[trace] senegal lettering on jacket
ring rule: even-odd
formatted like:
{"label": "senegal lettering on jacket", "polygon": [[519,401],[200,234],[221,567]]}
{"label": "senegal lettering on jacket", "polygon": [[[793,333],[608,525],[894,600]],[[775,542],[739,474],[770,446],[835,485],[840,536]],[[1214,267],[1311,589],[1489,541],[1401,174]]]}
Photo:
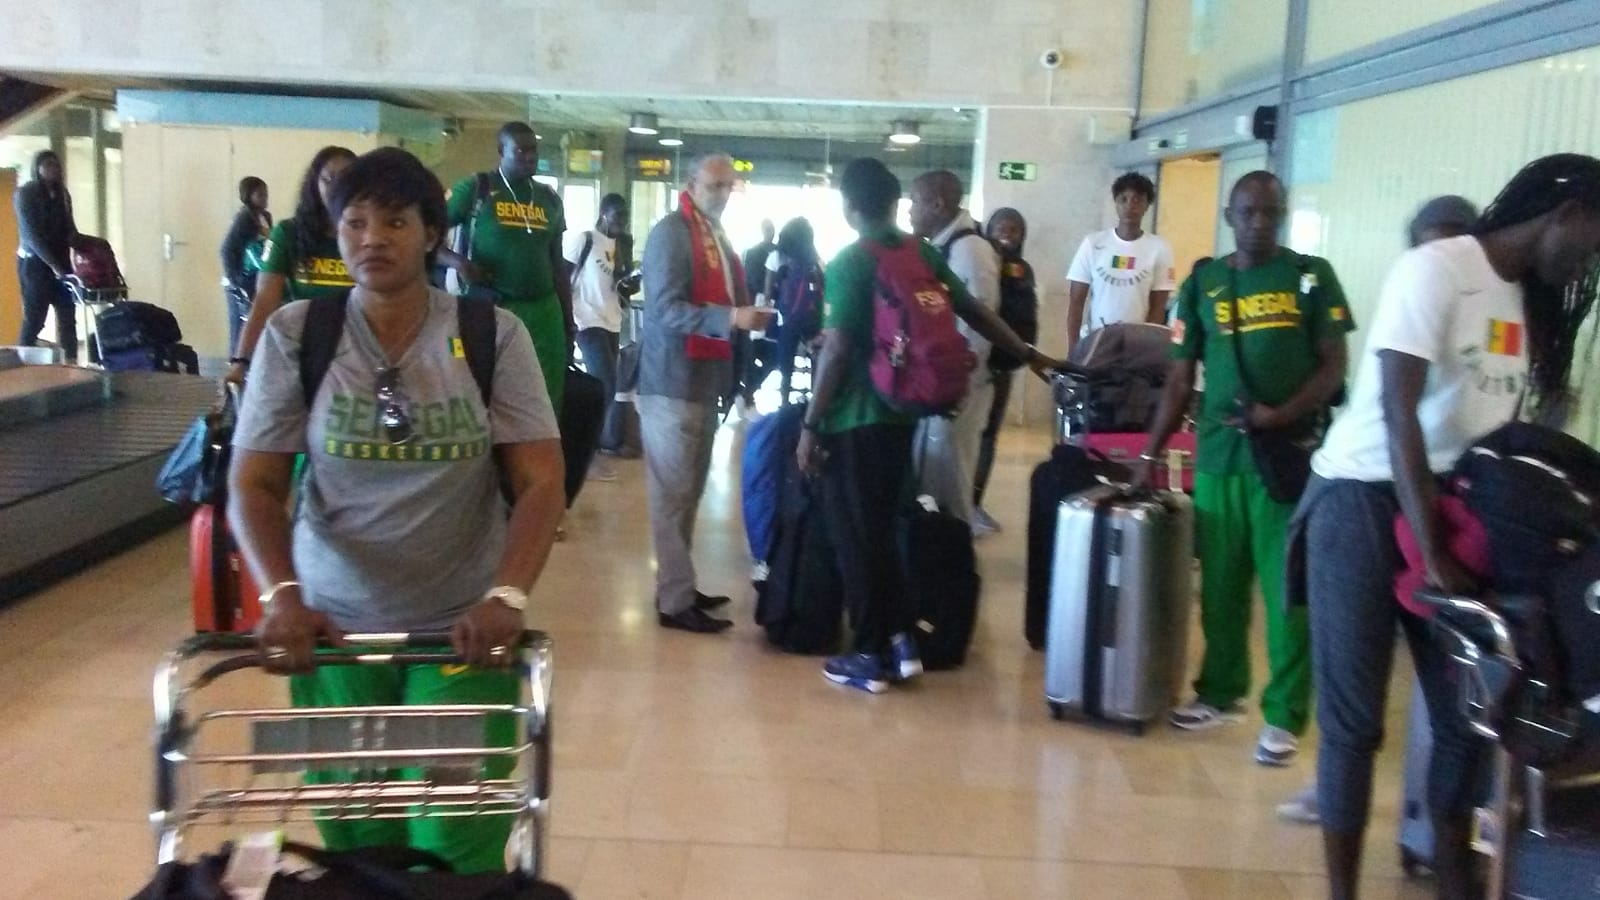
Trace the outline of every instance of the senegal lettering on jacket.
{"label": "senegal lettering on jacket", "polygon": [[[1240,319],[1240,331],[1244,333],[1275,328],[1295,328],[1300,324],[1302,315],[1297,294],[1285,292],[1267,292],[1242,297],[1236,300]],[[1214,309],[1215,320],[1223,333],[1233,333],[1233,309],[1236,301],[1223,300],[1215,302]]]}
{"label": "senegal lettering on jacket", "polygon": [[495,216],[499,225],[506,227],[548,229],[547,213],[542,205],[511,200],[496,200],[494,206]]}
{"label": "senegal lettering on jacket", "polygon": [[334,258],[314,256],[297,261],[295,280],[303,284],[318,286],[354,286],[343,258]]}

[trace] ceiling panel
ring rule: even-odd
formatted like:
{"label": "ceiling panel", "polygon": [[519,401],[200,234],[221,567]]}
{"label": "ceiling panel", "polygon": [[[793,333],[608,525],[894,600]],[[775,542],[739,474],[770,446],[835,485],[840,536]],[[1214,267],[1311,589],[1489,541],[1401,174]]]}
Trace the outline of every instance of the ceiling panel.
{"label": "ceiling panel", "polygon": [[760,137],[825,137],[855,141],[878,141],[888,134],[895,120],[918,121],[925,142],[939,144],[969,143],[975,137],[976,111],[946,107],[907,107],[866,104],[779,102],[755,100],[617,97],[582,95],[530,95],[452,90],[289,85],[133,77],[17,73],[23,77],[53,85],[109,96],[119,89],[209,90],[229,92],[373,99],[469,120],[497,122],[527,118],[543,128],[594,131],[606,131],[625,126],[631,113],[642,111],[657,114],[661,125],[696,134]]}

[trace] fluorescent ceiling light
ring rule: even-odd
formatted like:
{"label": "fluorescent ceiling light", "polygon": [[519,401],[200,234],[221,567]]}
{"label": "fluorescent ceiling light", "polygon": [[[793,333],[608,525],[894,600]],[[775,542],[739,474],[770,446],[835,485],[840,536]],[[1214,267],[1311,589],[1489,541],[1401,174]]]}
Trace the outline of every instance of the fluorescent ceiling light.
{"label": "fluorescent ceiling light", "polygon": [[658,117],[654,114],[641,112],[632,114],[628,131],[634,134],[649,136],[659,134],[659,128]]}
{"label": "fluorescent ceiling light", "polygon": [[658,143],[662,146],[667,147],[680,147],[684,145],[684,141],[680,131],[677,129],[667,129],[661,132]]}
{"label": "fluorescent ceiling light", "polygon": [[889,137],[889,141],[895,144],[906,145],[914,145],[921,141],[918,123],[906,120],[893,122],[893,130]]}

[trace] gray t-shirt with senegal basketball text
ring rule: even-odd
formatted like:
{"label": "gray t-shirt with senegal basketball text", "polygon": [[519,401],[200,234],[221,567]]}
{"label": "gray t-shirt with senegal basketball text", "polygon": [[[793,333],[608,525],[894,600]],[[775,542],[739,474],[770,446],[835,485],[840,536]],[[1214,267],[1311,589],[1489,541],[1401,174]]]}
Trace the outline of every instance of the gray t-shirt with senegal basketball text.
{"label": "gray t-shirt with senegal basketball text", "polygon": [[414,433],[405,443],[393,444],[378,420],[377,372],[388,363],[356,300],[351,297],[337,352],[308,414],[299,377],[301,339],[309,303],[289,303],[272,316],[255,353],[234,439],[235,448],[307,455],[307,468],[293,528],[293,560],[306,604],[329,615],[341,628],[353,631],[438,630],[448,628],[492,586],[507,535],[492,449],[494,445],[558,439],[559,433],[529,334],[514,314],[496,310],[496,355],[491,408],[486,411],[459,338],[455,297],[433,290],[428,315],[411,347],[397,361],[399,390]]}

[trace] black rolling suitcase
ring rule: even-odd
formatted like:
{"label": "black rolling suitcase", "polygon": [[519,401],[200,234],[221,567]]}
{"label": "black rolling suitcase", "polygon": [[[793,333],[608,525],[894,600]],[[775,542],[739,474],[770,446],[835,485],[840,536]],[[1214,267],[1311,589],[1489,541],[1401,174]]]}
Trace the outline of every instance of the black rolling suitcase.
{"label": "black rolling suitcase", "polygon": [[1060,444],[1052,449],[1050,458],[1038,465],[1031,476],[1026,559],[1025,636],[1030,646],[1038,651],[1044,648],[1048,626],[1052,563],[1055,551],[1055,536],[1060,504],[1069,496],[1100,484],[1100,477],[1126,477],[1126,470],[1121,466],[1096,457],[1088,450],[1074,445]]}
{"label": "black rolling suitcase", "polygon": [[566,372],[562,403],[559,415],[559,424],[565,468],[565,487],[567,506],[571,506],[586,480],[589,467],[598,448],[606,410],[606,399],[603,384],[598,378],[570,366]]}
{"label": "black rolling suitcase", "polygon": [[975,628],[981,585],[970,524],[952,515],[918,504],[908,509],[901,519],[901,556],[904,567],[904,584],[918,612],[913,633],[925,668],[930,671],[953,669],[964,665]]}

